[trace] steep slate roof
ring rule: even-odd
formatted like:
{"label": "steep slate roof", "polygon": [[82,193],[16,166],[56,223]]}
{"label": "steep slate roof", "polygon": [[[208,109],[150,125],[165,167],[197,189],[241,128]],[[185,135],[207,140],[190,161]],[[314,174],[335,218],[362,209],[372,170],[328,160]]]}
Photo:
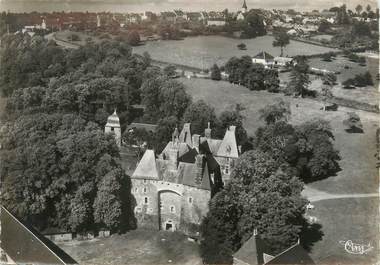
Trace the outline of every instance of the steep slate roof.
{"label": "steep slate roof", "polygon": [[246,241],[238,251],[233,256],[234,258],[246,263],[250,265],[260,265],[264,264],[264,253],[267,249],[267,247],[264,242],[258,235],[252,235],[251,238]]}
{"label": "steep slate roof", "polygon": [[219,147],[217,154],[217,156],[227,157],[234,158],[238,158],[239,155],[236,141],[235,132],[235,126],[230,126],[227,130],[223,139]]}
{"label": "steep slate roof", "polygon": [[187,163],[181,162],[178,167],[178,178],[180,183],[187,186],[196,187],[207,190],[210,190],[211,188],[209,177],[209,174],[207,165],[204,161],[202,172],[202,182],[199,184],[196,183],[196,178],[197,168],[196,164],[191,163]]}
{"label": "steep slate roof", "polygon": [[258,53],[257,55],[252,58],[258,59],[271,60],[275,59],[274,58],[274,57],[268,53],[263,51],[263,52]]}
{"label": "steep slate roof", "polygon": [[304,248],[299,244],[298,244],[293,245],[293,246],[281,253],[276,256],[271,260],[267,263],[264,265],[280,264],[278,265],[293,264],[301,265],[300,264],[312,265],[316,264],[314,262]]}
{"label": "steep slate roof", "polygon": [[159,178],[156,166],[156,161],[154,151],[149,149],[145,151],[145,152],[137,167],[132,176],[134,178],[144,178],[148,179],[148,178],[152,179],[156,179],[158,180]]}
{"label": "steep slate roof", "polygon": [[55,244],[30,226],[23,223],[2,206],[1,207],[1,213],[0,217],[1,223],[1,247],[12,260],[18,264],[44,264],[55,265],[78,264],[77,262]]}

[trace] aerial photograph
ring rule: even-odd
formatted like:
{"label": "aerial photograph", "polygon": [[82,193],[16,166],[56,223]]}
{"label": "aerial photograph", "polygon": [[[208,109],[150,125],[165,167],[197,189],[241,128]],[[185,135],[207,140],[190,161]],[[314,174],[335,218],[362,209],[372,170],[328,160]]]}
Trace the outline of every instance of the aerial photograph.
{"label": "aerial photograph", "polygon": [[380,138],[379,3],[374,0],[34,0],[0,0],[0,265],[380,265]]}

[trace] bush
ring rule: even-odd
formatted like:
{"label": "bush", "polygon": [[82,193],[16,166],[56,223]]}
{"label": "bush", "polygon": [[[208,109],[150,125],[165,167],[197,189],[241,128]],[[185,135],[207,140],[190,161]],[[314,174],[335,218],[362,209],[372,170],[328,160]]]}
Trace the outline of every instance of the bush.
{"label": "bush", "polygon": [[140,43],[140,36],[138,32],[136,31],[132,31],[128,34],[127,39],[127,41],[130,45],[135,46],[139,45]]}
{"label": "bush", "polygon": [[73,33],[72,35],[71,33],[68,39],[71,41],[80,41],[81,40],[79,36],[77,34]]}
{"label": "bush", "polygon": [[241,50],[246,50],[246,45],[243,43],[241,43],[236,46]]}
{"label": "bush", "polygon": [[211,79],[214,80],[218,81],[221,80],[221,72],[219,68],[215,63],[211,69]]}
{"label": "bush", "polygon": [[363,74],[359,74],[354,77],[355,78],[350,78],[343,82],[342,83],[343,87],[347,89],[349,89],[353,87],[354,86],[359,87],[372,86],[373,84],[372,77],[368,70],[367,72],[366,72]]}
{"label": "bush", "polygon": [[347,126],[346,127],[346,131],[350,133],[363,133],[363,127],[359,116],[354,112],[348,112],[347,115],[348,115],[347,119],[343,121],[343,125]]}

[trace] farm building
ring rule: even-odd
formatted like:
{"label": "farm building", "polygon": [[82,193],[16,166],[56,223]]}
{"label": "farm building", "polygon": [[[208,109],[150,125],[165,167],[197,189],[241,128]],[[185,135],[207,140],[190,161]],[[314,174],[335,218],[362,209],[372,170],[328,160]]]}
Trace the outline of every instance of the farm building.
{"label": "farm building", "polygon": [[299,242],[277,255],[271,255],[267,253],[270,253],[268,246],[265,241],[261,239],[256,230],[255,229],[252,237],[245,242],[242,246],[233,256],[233,265],[272,265],[276,264],[287,265],[301,264],[306,265],[313,265],[315,264],[307,252],[303,248],[299,243]]}
{"label": "farm building", "polygon": [[265,66],[266,68],[270,68],[274,65],[275,61],[274,62],[274,57],[268,53],[263,51],[256,55],[257,56],[252,57],[252,62],[257,64],[261,64]]}

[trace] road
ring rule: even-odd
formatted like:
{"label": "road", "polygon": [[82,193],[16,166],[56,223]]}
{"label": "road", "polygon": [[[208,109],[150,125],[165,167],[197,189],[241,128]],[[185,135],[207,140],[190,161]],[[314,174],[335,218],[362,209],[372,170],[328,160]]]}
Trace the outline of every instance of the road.
{"label": "road", "polygon": [[354,198],[372,198],[379,197],[379,193],[364,193],[344,194],[335,194],[329,193],[315,189],[305,186],[304,190],[302,191],[302,195],[306,197],[310,202],[315,202],[325,200],[337,199]]}

